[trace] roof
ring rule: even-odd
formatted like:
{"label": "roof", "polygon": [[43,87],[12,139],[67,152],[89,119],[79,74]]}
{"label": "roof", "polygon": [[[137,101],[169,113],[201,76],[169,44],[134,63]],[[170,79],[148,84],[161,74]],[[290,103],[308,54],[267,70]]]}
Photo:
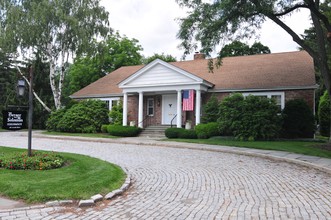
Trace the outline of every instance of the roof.
{"label": "roof", "polygon": [[[268,90],[273,89],[300,88],[315,87],[315,75],[313,59],[304,51],[291,52],[232,57],[223,58],[222,65],[218,68],[214,68],[214,72],[210,72],[208,68],[208,60],[204,59],[169,63],[209,82],[214,84],[214,90],[239,90],[265,89]],[[121,67],[75,93],[70,97],[75,98],[98,97],[103,97],[122,94],[122,90],[118,86],[118,84],[135,73],[145,66],[143,65],[133,66]]]}

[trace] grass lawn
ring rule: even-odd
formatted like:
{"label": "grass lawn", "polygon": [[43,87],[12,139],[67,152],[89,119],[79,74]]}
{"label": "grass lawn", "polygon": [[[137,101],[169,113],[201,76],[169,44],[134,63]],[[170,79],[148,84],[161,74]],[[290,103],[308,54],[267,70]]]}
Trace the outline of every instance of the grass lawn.
{"label": "grass lawn", "polygon": [[310,141],[242,141],[219,137],[215,137],[210,139],[169,139],[167,140],[183,142],[196,143],[216,145],[230,146],[250,148],[260,149],[267,150],[272,150],[285,151],[300,154],[323,157],[327,158],[331,158],[331,150],[324,149],[325,143]]}
{"label": "grass lawn", "polygon": [[119,137],[114,136],[104,133],[75,133],[59,132],[52,132],[44,131],[41,133],[47,135],[51,135],[68,136],[74,136],[83,137],[100,138],[117,138]]}
{"label": "grass lawn", "polygon": [[[34,203],[54,200],[73,199],[87,199],[94,195],[99,193],[106,194],[112,190],[120,188],[126,177],[125,173],[120,167],[101,160],[81,155],[65,153],[58,153],[65,158],[65,160],[70,161],[69,165],[58,169],[38,171],[26,170],[14,170],[0,169],[0,194],[16,200],[21,199],[28,203]],[[17,149],[4,147],[0,147],[0,153],[19,152],[26,151],[23,149]]]}

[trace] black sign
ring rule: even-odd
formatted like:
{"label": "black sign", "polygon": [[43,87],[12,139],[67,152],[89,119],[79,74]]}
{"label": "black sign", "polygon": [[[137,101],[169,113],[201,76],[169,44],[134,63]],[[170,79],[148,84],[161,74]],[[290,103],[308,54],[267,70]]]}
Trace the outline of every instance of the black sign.
{"label": "black sign", "polygon": [[4,110],[3,112],[2,110],[3,116],[3,129],[12,130],[19,130],[25,128],[26,128],[26,118],[27,112],[25,111],[9,111]]}

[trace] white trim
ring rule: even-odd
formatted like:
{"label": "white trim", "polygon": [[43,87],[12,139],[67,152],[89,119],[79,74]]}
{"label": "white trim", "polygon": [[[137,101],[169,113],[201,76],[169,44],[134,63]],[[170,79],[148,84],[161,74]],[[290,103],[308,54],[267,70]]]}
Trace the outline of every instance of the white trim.
{"label": "white trim", "polygon": [[113,98],[99,98],[99,100],[104,101],[109,101],[109,110],[111,110],[113,105],[113,103],[112,105],[113,101],[120,101],[120,97],[115,97]]}
{"label": "white trim", "polygon": [[246,88],[230,89],[211,89],[207,91],[209,92],[247,92],[272,91],[276,91],[293,90],[301,90],[316,89],[320,86],[316,85],[313,85],[311,86],[301,86],[283,87],[265,88],[252,88],[244,89]]}
{"label": "white trim", "polygon": [[241,94],[245,97],[246,97],[250,95],[257,96],[268,96],[266,97],[271,98],[273,96],[281,96],[281,109],[284,109],[285,105],[285,92],[246,92]]}

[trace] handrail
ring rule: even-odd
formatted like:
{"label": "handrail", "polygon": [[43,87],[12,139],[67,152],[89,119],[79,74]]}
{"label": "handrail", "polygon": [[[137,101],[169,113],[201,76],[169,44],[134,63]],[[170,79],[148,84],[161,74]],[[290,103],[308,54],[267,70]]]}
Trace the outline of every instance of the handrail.
{"label": "handrail", "polygon": [[171,121],[171,125],[170,125],[172,129],[172,124],[174,119],[177,117],[177,113],[172,119]]}
{"label": "handrail", "polygon": [[[148,120],[146,119],[150,119],[152,117],[150,115],[146,115],[142,121],[138,123],[138,127],[141,123],[144,125],[144,122]],[[144,126],[142,127],[146,127],[148,126]]]}

